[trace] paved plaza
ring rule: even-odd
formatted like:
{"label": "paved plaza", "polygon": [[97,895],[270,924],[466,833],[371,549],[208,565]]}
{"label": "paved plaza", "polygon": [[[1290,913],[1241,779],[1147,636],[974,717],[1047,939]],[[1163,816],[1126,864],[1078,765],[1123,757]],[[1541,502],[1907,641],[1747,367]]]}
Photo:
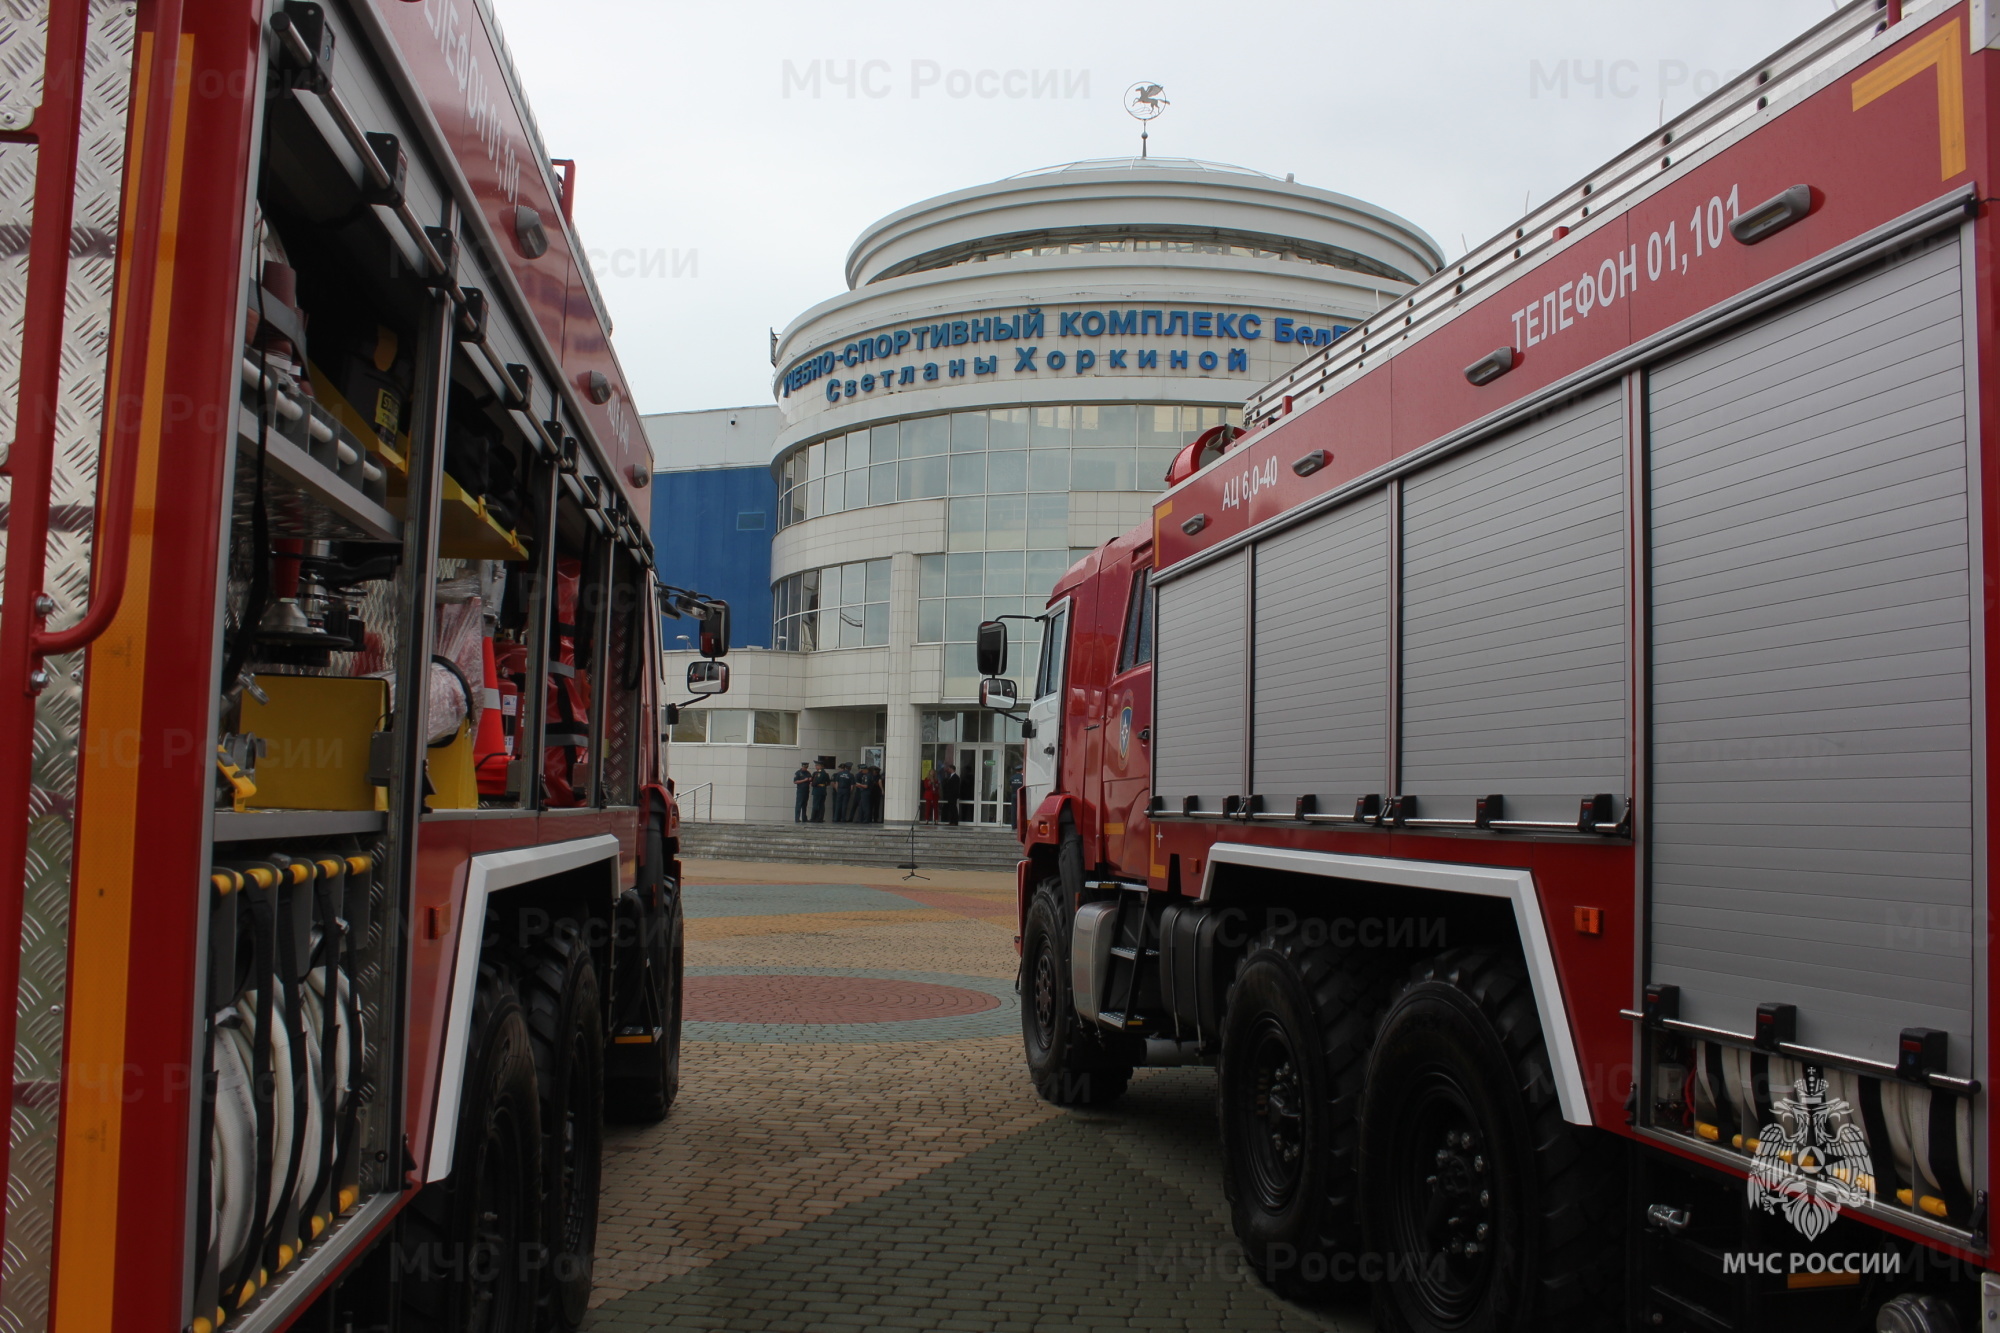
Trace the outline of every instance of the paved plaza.
{"label": "paved plaza", "polygon": [[1240,1268],[1223,1201],[1210,1069],[1141,1071],[1124,1099],[1106,1111],[1062,1111],[1037,1099],[1021,1066],[1012,877],[957,871],[906,881],[895,870],[724,862],[687,862],[687,1021],[681,1099],[662,1125],[609,1131],[591,1330],[799,1331],[865,1328],[983,1330],[1368,1330],[1364,1310],[1308,1311],[1277,1300]]}

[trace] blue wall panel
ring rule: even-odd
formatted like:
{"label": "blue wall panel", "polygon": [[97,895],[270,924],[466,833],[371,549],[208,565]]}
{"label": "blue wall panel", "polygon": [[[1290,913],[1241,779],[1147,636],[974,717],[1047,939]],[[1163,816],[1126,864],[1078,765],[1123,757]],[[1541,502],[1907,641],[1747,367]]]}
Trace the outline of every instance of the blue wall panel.
{"label": "blue wall panel", "polygon": [[[757,467],[654,473],[651,530],[661,581],[726,600],[731,608],[733,644],[768,648],[771,641],[770,549],[776,526],[776,485],[767,467]],[[665,620],[662,646],[671,651],[692,646],[678,642],[676,635],[696,633],[692,620]]]}

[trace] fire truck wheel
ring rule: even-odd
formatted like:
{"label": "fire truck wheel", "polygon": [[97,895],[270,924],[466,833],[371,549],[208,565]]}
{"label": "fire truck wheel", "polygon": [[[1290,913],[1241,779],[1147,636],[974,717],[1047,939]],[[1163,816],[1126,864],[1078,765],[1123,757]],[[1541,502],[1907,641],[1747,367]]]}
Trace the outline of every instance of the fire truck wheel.
{"label": "fire truck wheel", "polygon": [[541,1266],[542,1181],[540,1109],[531,1039],[516,988],[492,966],[482,966],[474,1001],[466,1067],[450,1176],[425,1187],[403,1212],[396,1260],[402,1274],[400,1330],[436,1333],[478,1329],[501,1333],[529,1333],[535,1326],[536,1275]]}
{"label": "fire truck wheel", "polygon": [[1360,1223],[1356,1206],[1359,1102],[1370,1043],[1383,1005],[1407,962],[1407,954],[1332,946],[1318,921],[1265,931],[1239,963],[1225,1011],[1218,1085],[1226,1194],[1231,1204],[1234,1229],[1249,1261],[1268,1286],[1293,1299],[1320,1300],[1359,1283]]}
{"label": "fire truck wheel", "polygon": [[666,1116],[677,1096],[680,1070],[684,961],[683,921],[678,891],[667,895],[667,906],[661,925],[646,933],[657,942],[644,945],[650,952],[643,973],[647,989],[642,1011],[653,1016],[661,1033],[641,1074],[609,1079],[606,1088],[606,1113],[609,1118],[626,1123],[655,1123]]}
{"label": "fire truck wheel", "polygon": [[1053,878],[1041,882],[1031,903],[1023,934],[1022,1022],[1025,1053],[1032,1081],[1039,1095],[1056,1105],[1106,1105],[1124,1092],[1133,1068],[1107,1053],[1098,1034],[1089,1030],[1073,1006],[1070,982],[1069,933],[1060,880]]}
{"label": "fire truck wheel", "polygon": [[1561,1116],[1530,983],[1518,959],[1481,949],[1453,950],[1420,964],[1385,1016],[1370,1060],[1362,1109],[1361,1176],[1368,1253],[1379,1258],[1376,1310],[1382,1328],[1401,1333],[1597,1328],[1617,1317],[1619,1173],[1605,1145],[1568,1125]]}
{"label": "fire truck wheel", "polygon": [[590,1292],[599,1193],[603,1114],[604,1037],[598,985],[591,957],[573,923],[567,923],[529,958],[520,987],[541,1095],[546,1212],[544,1233],[547,1255],[541,1299],[550,1328],[575,1329],[586,1311]]}

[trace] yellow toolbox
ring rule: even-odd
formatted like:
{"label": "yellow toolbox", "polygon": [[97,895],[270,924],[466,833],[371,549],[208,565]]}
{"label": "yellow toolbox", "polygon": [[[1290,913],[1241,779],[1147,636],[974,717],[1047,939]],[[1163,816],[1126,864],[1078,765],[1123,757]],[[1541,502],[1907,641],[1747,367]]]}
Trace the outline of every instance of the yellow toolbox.
{"label": "yellow toolbox", "polygon": [[375,810],[377,793],[368,778],[371,734],[387,724],[387,682],[376,678],[258,675],[255,682],[269,700],[264,704],[246,690],[242,702],[241,729],[266,740],[266,751],[256,762],[254,806],[276,809]]}

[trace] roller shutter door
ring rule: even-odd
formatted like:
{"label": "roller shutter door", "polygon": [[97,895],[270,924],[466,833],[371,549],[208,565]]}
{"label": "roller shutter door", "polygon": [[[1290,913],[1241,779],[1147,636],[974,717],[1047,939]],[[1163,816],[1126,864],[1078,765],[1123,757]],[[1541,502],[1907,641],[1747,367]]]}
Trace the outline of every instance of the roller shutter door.
{"label": "roller shutter door", "polygon": [[1154,666],[1157,707],[1154,739],[1154,791],[1178,811],[1185,796],[1198,796],[1202,812],[1218,813],[1225,797],[1244,795],[1244,731],[1246,690],[1246,553],[1239,553],[1159,588]]}
{"label": "roller shutter door", "polygon": [[1622,391],[1613,385],[1414,476],[1404,489],[1402,593],[1402,794],[1416,796],[1420,816],[1469,818],[1478,795],[1502,794],[1509,818],[1576,820],[1581,798],[1602,792],[1624,797],[1629,784],[1627,549]]}
{"label": "roller shutter door", "polygon": [[1256,554],[1254,787],[1271,810],[1290,810],[1298,795],[1316,794],[1324,811],[1351,810],[1356,797],[1384,791],[1387,771],[1388,591],[1389,555],[1386,497],[1379,492],[1260,544]]}
{"label": "roller shutter door", "polygon": [[1653,371],[1649,390],[1651,526],[1651,979],[1680,985],[1688,1020],[1748,1032],[1758,1002],[1795,1003],[1802,1043],[1888,1061],[1901,1027],[1935,1027],[1951,1033],[1952,1073],[1967,1073],[1973,996],[1971,680],[1965,381],[1959,242],[1953,234],[1813,296]]}

